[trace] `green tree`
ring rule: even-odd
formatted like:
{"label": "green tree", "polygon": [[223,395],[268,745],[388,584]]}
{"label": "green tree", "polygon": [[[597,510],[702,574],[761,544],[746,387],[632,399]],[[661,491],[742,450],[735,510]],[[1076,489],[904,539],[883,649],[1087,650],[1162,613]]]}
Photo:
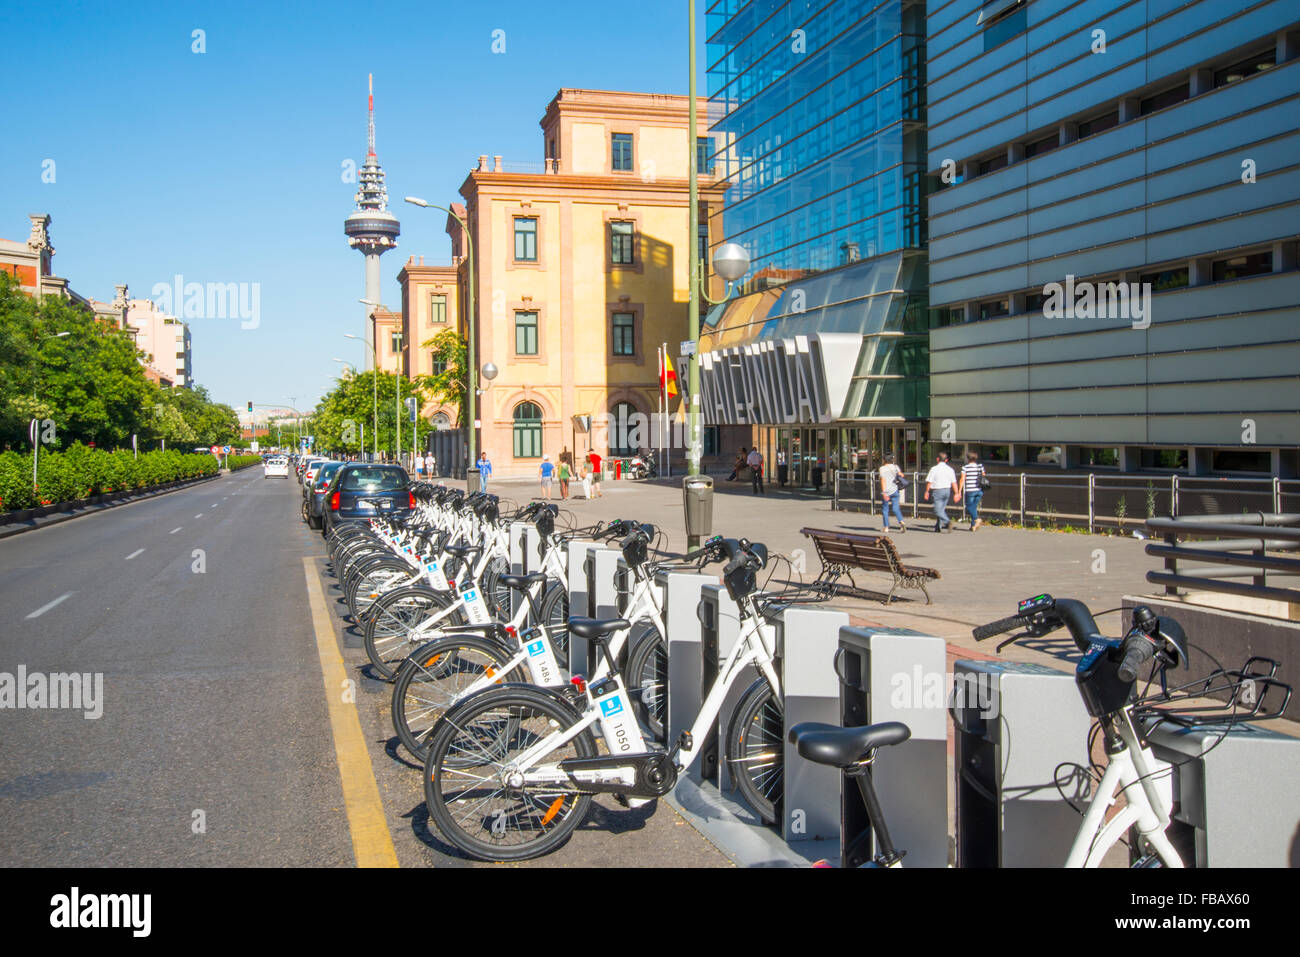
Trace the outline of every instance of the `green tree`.
{"label": "green tree", "polygon": [[445,329],[422,343],[420,347],[431,349],[434,367],[443,371],[415,377],[414,384],[416,389],[436,405],[453,405],[457,410],[457,425],[464,423],[466,414],[465,404],[468,362],[466,341],[454,329]]}
{"label": "green tree", "polygon": [[[310,427],[304,423],[303,434],[315,434],[317,448],[344,454],[356,454],[374,449],[375,390],[378,390],[378,447],[381,452],[394,452],[396,434],[398,377],[392,373],[371,371],[349,376],[340,380],[336,388],[322,398],[312,415]],[[406,408],[401,406],[403,447],[410,449],[410,426],[405,422]],[[402,400],[413,393],[410,383],[403,382],[401,388]],[[422,404],[420,394],[416,390],[417,412]]]}

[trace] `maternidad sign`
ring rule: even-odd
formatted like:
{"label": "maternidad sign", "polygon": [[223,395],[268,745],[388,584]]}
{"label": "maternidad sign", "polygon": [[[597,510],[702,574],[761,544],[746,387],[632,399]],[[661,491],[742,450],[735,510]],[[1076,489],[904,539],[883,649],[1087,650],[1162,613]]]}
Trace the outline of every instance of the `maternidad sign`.
{"label": "maternidad sign", "polygon": [[841,417],[863,341],[861,334],[819,333],[810,335],[760,341],[701,354],[701,406],[707,425],[781,424],[816,424],[833,422]]}

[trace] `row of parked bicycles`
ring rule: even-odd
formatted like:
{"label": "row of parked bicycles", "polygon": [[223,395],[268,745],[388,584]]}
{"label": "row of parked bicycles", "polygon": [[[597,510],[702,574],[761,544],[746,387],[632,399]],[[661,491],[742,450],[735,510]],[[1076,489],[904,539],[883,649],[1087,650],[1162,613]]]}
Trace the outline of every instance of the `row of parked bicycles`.
{"label": "row of parked bicycles", "polygon": [[[708,746],[727,695],[744,676],[757,673],[722,732],[730,779],[759,817],[770,824],[781,817],[786,736],[803,759],[839,768],[856,786],[871,826],[858,841],[871,852],[847,857],[865,865],[898,866],[906,851],[894,847],[870,778],[877,750],[908,740],[910,729],[899,721],[849,728],[807,722],[785,729],[775,635],[768,618],[780,606],[832,597],[829,585],[782,582],[771,589],[773,557],[760,542],[716,536],[685,556],[655,550],[660,536],[653,525],[627,520],[561,530],[557,505],[542,501],[507,510],[495,495],[417,483],[409,515],[338,525],[327,536],[331,566],[363,641],[372,671],[392,684],[392,720],[401,745],[424,766],[423,783],[430,819],[446,840],[467,855],[495,862],[527,859],[554,851],[586,819],[594,795],[608,794],[632,808],[663,797]],[[1021,603],[1015,615],[975,630],[978,639],[1006,632],[1040,636],[1064,626],[1079,649],[1078,687],[1104,736],[1109,763],[1069,864],[1092,867],[1132,826],[1156,863],[1182,864],[1164,833],[1171,816],[1155,786],[1137,721],[1153,698],[1134,693],[1142,671],[1173,701],[1190,686],[1169,689],[1164,672],[1187,661],[1187,641],[1176,621],[1137,608],[1124,639],[1104,639],[1083,603],[1041,595]],[[661,569],[701,570],[713,564],[739,612],[739,636],[719,668],[690,728],[666,741],[668,659],[662,594],[654,580]],[[578,538],[616,544],[627,567],[626,597],[620,617],[601,619],[569,615],[568,546]],[[528,522],[537,532],[525,574],[511,574],[510,527]],[[1128,798],[1122,824],[1103,817],[1117,790]],[[1277,682],[1247,665],[1254,695]],[[583,662],[569,660],[574,637],[588,653]]]}

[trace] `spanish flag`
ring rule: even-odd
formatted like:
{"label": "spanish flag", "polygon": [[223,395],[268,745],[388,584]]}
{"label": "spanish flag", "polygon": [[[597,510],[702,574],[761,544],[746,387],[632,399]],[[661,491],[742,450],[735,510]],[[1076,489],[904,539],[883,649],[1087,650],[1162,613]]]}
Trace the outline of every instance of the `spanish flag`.
{"label": "spanish flag", "polygon": [[667,352],[663,349],[659,381],[667,396],[670,398],[678,396],[677,376]]}

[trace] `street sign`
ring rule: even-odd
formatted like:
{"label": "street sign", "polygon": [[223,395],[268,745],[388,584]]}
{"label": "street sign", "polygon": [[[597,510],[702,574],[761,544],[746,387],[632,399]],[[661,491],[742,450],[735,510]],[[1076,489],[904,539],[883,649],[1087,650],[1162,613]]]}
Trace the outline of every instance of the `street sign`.
{"label": "street sign", "polygon": [[227,445],[222,447],[222,454],[229,454],[231,451],[231,446]]}
{"label": "street sign", "polygon": [[253,453],[259,453],[260,447],[258,441],[254,440],[250,442],[250,451]]}
{"label": "street sign", "polygon": [[221,447],[216,445],[210,447],[211,454],[216,455],[221,455]]}
{"label": "street sign", "polygon": [[416,423],[417,413],[417,401],[415,397],[409,397],[404,400],[407,407],[409,416],[409,423]]}
{"label": "street sign", "polygon": [[695,355],[697,351],[697,343],[692,340],[680,342],[680,356],[684,358],[690,357]]}

